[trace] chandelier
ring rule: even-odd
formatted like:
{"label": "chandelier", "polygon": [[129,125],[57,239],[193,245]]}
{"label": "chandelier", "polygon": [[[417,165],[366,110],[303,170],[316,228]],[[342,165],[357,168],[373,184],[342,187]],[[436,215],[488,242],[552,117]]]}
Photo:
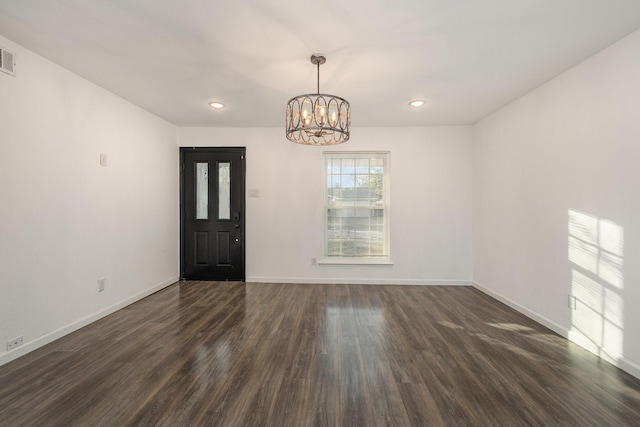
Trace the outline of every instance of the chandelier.
{"label": "chandelier", "polygon": [[335,95],[321,94],[319,89],[320,65],[326,63],[326,59],[323,55],[313,54],[310,61],[317,66],[317,93],[297,96],[288,101],[286,112],[286,138],[293,142],[306,145],[332,145],[346,142],[350,135],[350,105],[348,101]]}

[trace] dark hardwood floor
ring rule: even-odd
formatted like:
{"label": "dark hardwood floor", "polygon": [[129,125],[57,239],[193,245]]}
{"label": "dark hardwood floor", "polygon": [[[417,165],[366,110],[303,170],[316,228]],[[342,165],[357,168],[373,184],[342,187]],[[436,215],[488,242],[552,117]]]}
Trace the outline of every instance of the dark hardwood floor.
{"label": "dark hardwood floor", "polygon": [[0,426],[94,426],[150,425],[185,426],[365,426],[392,425],[599,426],[640,425],[640,381],[576,346],[506,306],[470,287],[251,284],[222,282],[181,282],[12,362],[0,367]]}

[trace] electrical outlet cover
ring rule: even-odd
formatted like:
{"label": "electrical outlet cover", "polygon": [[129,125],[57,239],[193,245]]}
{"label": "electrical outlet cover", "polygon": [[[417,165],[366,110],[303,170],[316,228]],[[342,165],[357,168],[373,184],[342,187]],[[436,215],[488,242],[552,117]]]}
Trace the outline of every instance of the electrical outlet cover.
{"label": "electrical outlet cover", "polygon": [[7,341],[7,347],[6,345],[7,351],[13,350],[12,349],[22,345],[23,343],[23,337],[21,336]]}

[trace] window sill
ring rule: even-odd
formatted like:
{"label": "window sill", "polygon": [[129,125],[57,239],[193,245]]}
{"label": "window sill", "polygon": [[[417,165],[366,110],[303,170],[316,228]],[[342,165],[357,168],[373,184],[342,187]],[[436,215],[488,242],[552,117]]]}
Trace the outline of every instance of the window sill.
{"label": "window sill", "polygon": [[318,260],[318,265],[393,265],[394,263],[388,258],[383,257],[381,258],[370,258],[348,257],[332,257],[330,258],[324,258]]}

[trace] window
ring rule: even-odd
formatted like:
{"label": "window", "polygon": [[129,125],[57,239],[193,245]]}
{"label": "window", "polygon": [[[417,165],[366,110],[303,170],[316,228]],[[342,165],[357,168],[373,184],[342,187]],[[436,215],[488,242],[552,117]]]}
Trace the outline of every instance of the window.
{"label": "window", "polygon": [[325,261],[330,263],[339,260],[356,263],[365,262],[389,262],[389,217],[388,213],[389,193],[389,169],[388,152],[344,152],[336,153],[327,151],[324,155],[325,165],[325,225]]}

